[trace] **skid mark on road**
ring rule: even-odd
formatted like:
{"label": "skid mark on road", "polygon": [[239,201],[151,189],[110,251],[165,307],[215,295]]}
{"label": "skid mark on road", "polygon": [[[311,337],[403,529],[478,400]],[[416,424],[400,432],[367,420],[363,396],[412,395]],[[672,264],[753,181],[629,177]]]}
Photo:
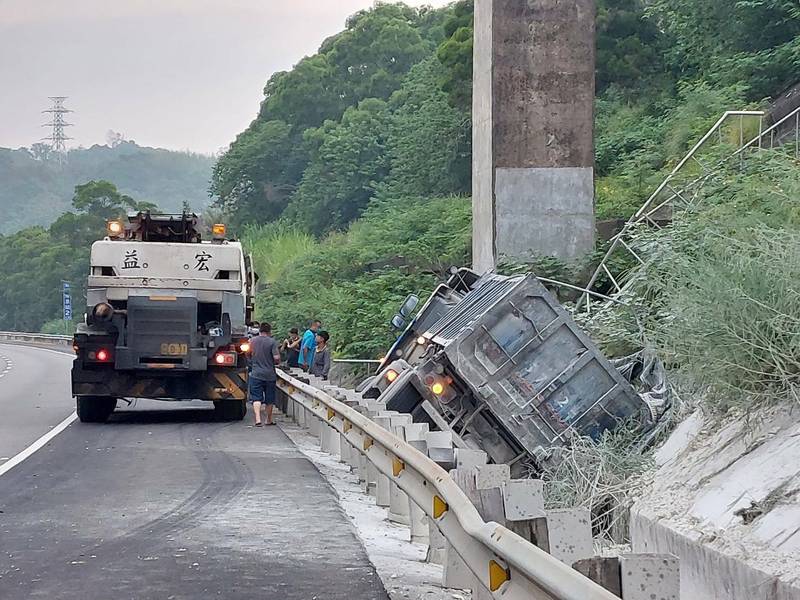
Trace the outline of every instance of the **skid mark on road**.
{"label": "skid mark on road", "polygon": [[8,357],[0,353],[0,378],[4,377],[8,372],[10,372],[13,367],[13,361]]}

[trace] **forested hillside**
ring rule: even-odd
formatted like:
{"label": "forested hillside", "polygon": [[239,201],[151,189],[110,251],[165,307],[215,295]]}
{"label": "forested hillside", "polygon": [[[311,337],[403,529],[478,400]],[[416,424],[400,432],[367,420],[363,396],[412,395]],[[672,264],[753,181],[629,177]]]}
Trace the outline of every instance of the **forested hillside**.
{"label": "forested hillside", "polygon": [[185,202],[198,211],[208,204],[208,185],[214,158],[207,156],[138,146],[132,142],[121,142],[113,147],[103,146],[69,150],[67,163],[62,166],[49,154],[48,147],[38,143],[31,149],[22,148],[15,150],[0,148],[0,209],[4,213],[0,224],[0,233],[10,233],[31,225],[49,225],[68,209],[76,185],[95,179],[113,181],[123,193],[155,202],[166,209],[179,211]]}
{"label": "forested hillside", "polygon": [[[470,263],[472,3],[466,0],[438,10],[383,3],[351,16],[343,31],[322,42],[318,52],[299,61],[291,71],[265,75],[266,83],[256,118],[214,165],[211,180],[214,206],[253,249],[265,288],[259,299],[259,317],[273,320],[280,331],[318,315],[331,331],[334,348],[343,355],[374,357],[384,349],[392,334],[385,321],[406,293],[427,294],[449,265]],[[598,0],[596,135],[597,217],[628,217],[683,154],[725,110],[764,106],[800,77],[800,7],[792,0],[721,2],[717,0]],[[119,172],[101,173],[137,200],[153,200],[170,209],[168,200],[121,178]],[[0,327],[34,327],[57,315],[58,307],[49,303],[44,315],[20,321],[0,312]],[[583,267],[543,262],[535,270],[567,276]],[[0,282],[16,273],[13,260],[0,264]],[[0,238],[0,253],[11,239]]]}
{"label": "forested hillside", "polygon": [[[410,292],[427,293],[441,272],[442,261],[469,262],[469,227],[447,220],[451,211],[469,217],[469,198],[458,200],[453,196],[469,195],[471,150],[472,2],[467,0],[437,11],[384,3],[352,16],[343,32],[325,41],[316,55],[301,60],[293,70],[269,78],[258,116],[216,164],[211,185],[218,205],[241,230],[250,225],[247,239],[271,260],[261,263],[271,282],[260,302],[261,314],[285,328],[315,313],[334,328],[334,346],[347,355],[377,356],[392,334],[383,324],[399,298]],[[598,0],[596,141],[597,206],[598,218],[627,217],[642,203],[671,166],[725,110],[761,106],[800,77],[800,7],[790,0],[727,3],[714,0]],[[562,278],[581,269],[544,260],[536,269],[555,270]],[[378,232],[389,232],[403,240],[395,245],[374,243]],[[460,255],[440,252],[444,246],[463,249]],[[367,211],[363,221],[349,226]],[[426,203],[438,209],[425,212]]]}

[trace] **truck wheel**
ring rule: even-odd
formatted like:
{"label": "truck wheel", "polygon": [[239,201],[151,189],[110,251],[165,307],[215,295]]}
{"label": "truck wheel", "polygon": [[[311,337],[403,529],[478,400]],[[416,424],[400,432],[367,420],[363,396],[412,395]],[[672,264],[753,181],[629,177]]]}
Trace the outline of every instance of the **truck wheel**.
{"label": "truck wheel", "polygon": [[76,411],[81,422],[88,423],[105,423],[116,407],[117,398],[97,396],[79,396],[76,400]]}
{"label": "truck wheel", "polygon": [[247,409],[244,401],[237,400],[214,401],[214,408],[218,419],[224,421],[239,421],[243,419],[246,414]]}

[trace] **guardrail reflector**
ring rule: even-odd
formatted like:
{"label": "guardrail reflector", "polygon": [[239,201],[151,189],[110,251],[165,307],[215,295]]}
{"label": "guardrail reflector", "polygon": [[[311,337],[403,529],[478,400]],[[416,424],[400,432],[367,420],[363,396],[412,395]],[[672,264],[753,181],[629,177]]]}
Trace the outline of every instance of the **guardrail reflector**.
{"label": "guardrail reflector", "polygon": [[490,591],[494,592],[498,590],[504,583],[510,579],[510,573],[509,569],[503,567],[492,559],[489,563],[489,577]]}
{"label": "guardrail reflector", "polygon": [[315,409],[319,407],[320,406],[320,402],[318,400],[314,400],[312,404],[312,407]]}
{"label": "guardrail reflector", "polygon": [[373,444],[374,443],[372,439],[368,437],[364,439],[363,446],[364,451],[368,450]]}
{"label": "guardrail reflector", "polygon": [[433,495],[433,515],[434,519],[439,519],[448,509],[448,504],[437,495]]}
{"label": "guardrail reflector", "polygon": [[329,408],[327,410],[327,418],[328,420],[332,420],[335,416],[335,413],[333,409]]}
{"label": "guardrail reflector", "polygon": [[290,395],[294,394],[296,390],[292,386],[288,386],[287,390],[286,388],[286,393]]}
{"label": "guardrail reflector", "polygon": [[344,433],[345,433],[349,432],[352,428],[352,425],[348,420],[344,420],[343,425],[343,429]]}
{"label": "guardrail reflector", "polygon": [[405,466],[403,462],[397,458],[393,458],[392,464],[393,476],[396,477],[404,470]]}

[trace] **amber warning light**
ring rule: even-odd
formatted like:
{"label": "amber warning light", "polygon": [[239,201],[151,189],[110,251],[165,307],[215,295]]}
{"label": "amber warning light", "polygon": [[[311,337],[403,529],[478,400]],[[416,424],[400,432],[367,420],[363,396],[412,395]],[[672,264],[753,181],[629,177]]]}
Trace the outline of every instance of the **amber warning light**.
{"label": "amber warning light", "polygon": [[217,240],[221,240],[225,238],[226,232],[226,228],[225,224],[218,224],[220,223],[212,225],[212,232],[213,238]]}
{"label": "amber warning light", "polygon": [[122,222],[118,220],[111,220],[107,222],[107,230],[108,236],[113,238],[118,237],[122,235],[124,231],[124,227]]}

